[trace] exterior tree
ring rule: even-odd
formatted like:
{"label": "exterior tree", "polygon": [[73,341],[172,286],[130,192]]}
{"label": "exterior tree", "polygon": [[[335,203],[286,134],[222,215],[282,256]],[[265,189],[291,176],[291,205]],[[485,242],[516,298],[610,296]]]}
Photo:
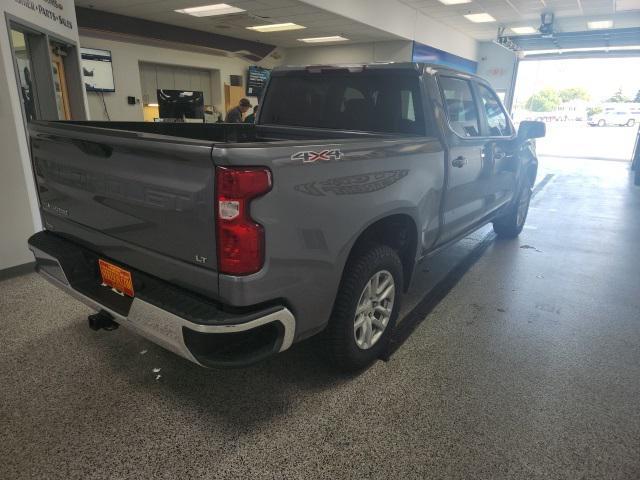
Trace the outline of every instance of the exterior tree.
{"label": "exterior tree", "polygon": [[536,112],[549,112],[557,109],[562,100],[556,91],[551,88],[546,88],[532,95],[526,102],[525,106],[528,110]]}
{"label": "exterior tree", "polygon": [[629,98],[623,95],[622,88],[619,88],[613,96],[606,100],[606,102],[617,103],[631,102]]}
{"label": "exterior tree", "polygon": [[586,90],[581,87],[574,87],[570,88],[567,88],[559,91],[558,93],[563,103],[566,102],[577,99],[586,101],[590,100],[590,95]]}

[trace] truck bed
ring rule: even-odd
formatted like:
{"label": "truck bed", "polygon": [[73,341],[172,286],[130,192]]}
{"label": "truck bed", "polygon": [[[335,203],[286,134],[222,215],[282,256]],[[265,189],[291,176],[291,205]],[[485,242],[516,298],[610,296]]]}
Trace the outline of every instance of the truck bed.
{"label": "truck bed", "polygon": [[289,127],[235,123],[175,123],[153,122],[103,121],[40,121],[35,124],[54,126],[62,128],[73,124],[73,131],[80,127],[84,127],[88,129],[117,130],[119,136],[128,135],[137,138],[142,134],[159,135],[214,142],[216,144],[225,143],[225,144],[277,142],[289,140],[323,140],[330,139],[380,137],[386,135],[376,133],[328,129],[297,127]]}

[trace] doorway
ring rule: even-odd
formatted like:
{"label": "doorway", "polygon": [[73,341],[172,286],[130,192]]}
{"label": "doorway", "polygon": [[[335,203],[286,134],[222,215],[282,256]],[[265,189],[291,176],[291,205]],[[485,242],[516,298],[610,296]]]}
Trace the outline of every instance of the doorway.
{"label": "doorway", "polygon": [[640,85],[637,81],[640,76],[640,56],[620,56],[576,58],[557,56],[553,58],[526,58],[520,62],[514,95],[513,116],[516,123],[525,120],[541,120],[547,124],[547,136],[537,141],[538,154],[545,157],[548,163],[562,164],[561,159],[596,160],[630,162],[640,120]]}
{"label": "doorway", "polygon": [[51,41],[50,46],[51,60],[56,107],[59,119],[64,120],[71,120],[71,114],[69,102],[67,80],[65,73],[64,62],[64,58],[67,54],[66,45]]}
{"label": "doorway", "polygon": [[25,32],[12,28],[11,33],[13,52],[16,65],[16,70],[24,114],[28,121],[39,119],[40,115],[37,107],[36,90],[33,78],[33,68],[30,50],[27,46],[28,36]]}
{"label": "doorway", "polygon": [[79,59],[76,45],[67,42],[53,35],[22,24],[15,21],[9,20],[10,40],[17,85],[20,95],[23,115],[26,122],[34,120],[82,120],[86,118],[83,91],[79,67]]}

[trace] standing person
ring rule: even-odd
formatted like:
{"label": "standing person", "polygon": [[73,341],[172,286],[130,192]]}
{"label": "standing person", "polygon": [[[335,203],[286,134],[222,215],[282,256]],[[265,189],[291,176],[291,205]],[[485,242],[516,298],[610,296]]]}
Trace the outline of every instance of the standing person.
{"label": "standing person", "polygon": [[246,117],[244,121],[246,123],[255,123],[256,119],[256,115],[259,107],[259,105],[257,105],[253,107],[253,112]]}
{"label": "standing person", "polygon": [[243,115],[251,108],[251,104],[247,98],[242,98],[237,106],[228,111],[225,121],[227,123],[243,123]]}

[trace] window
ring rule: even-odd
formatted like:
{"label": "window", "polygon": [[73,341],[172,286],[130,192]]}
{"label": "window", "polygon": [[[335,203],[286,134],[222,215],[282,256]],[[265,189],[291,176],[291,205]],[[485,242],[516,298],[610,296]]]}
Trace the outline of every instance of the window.
{"label": "window", "polygon": [[465,137],[474,137],[479,136],[479,132],[478,113],[471,90],[470,84],[467,80],[444,76],[439,78],[439,82],[444,99],[451,128],[459,135]]}
{"label": "window", "polygon": [[419,92],[419,77],[412,72],[376,71],[346,72],[341,70],[318,73],[301,71],[272,76],[262,107],[261,122],[265,124],[405,134],[425,134],[425,124]]}
{"label": "window", "polygon": [[496,96],[491,90],[482,84],[478,84],[478,88],[480,93],[480,98],[484,109],[491,136],[510,136],[512,133],[511,127],[506,114]]}
{"label": "window", "polygon": [[415,117],[414,102],[412,92],[411,90],[401,90],[401,119],[415,122],[416,118]]}

